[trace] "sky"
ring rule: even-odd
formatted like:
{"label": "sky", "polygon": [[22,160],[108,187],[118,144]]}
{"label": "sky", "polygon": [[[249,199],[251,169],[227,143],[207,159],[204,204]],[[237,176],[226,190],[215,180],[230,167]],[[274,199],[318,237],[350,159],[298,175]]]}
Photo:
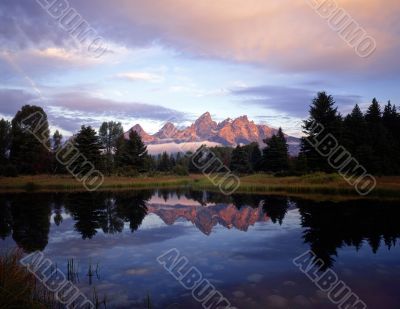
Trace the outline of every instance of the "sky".
{"label": "sky", "polygon": [[[389,100],[397,105],[400,99],[400,39],[400,4],[398,0],[328,0],[349,15],[376,43],[376,50],[367,57],[361,57],[313,7],[321,4],[324,0],[204,0],[200,1],[184,0],[0,0],[0,117],[11,119],[24,104],[41,105],[48,115],[52,130],[58,129],[66,136],[72,135],[84,124],[98,128],[103,121],[120,121],[126,130],[139,122],[148,133],[155,133],[167,120],[185,126],[208,111],[216,121],[247,115],[257,123],[283,128],[286,133],[297,136],[301,135],[300,120],[307,118],[310,101],[321,90],[333,95],[342,114],[349,113],[356,103],[365,110],[375,96],[383,105]],[[80,40],[74,27],[85,21],[92,31],[87,40]],[[93,46],[99,47],[94,53]]]}

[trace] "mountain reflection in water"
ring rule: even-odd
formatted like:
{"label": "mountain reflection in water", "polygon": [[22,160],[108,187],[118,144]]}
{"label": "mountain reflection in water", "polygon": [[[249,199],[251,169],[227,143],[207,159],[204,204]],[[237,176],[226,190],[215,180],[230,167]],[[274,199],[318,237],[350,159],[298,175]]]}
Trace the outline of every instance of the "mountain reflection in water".
{"label": "mountain reflection in water", "polygon": [[[127,291],[123,301],[114,299],[113,306],[135,308],[133,299],[145,295],[149,288],[161,294],[155,298],[155,308],[164,308],[163,298],[193,307],[191,296],[182,296],[178,283],[170,283],[169,292],[161,293],[165,287],[157,287],[157,282],[174,279],[160,273],[155,258],[168,248],[175,247],[188,255],[192,263],[207,270],[209,275],[219,276],[213,282],[221,281],[218,287],[233,295],[242,295],[235,290],[240,286],[241,292],[254,285],[254,280],[265,290],[278,278],[305,280],[302,286],[311,285],[291,263],[292,259],[307,250],[313,250],[318,257],[324,261],[325,267],[342,267],[347,264],[353,267],[369,267],[369,271],[359,270],[366,278],[355,276],[346,279],[357,286],[358,281],[367,281],[371,279],[382,287],[375,296],[376,303],[379,293],[390,293],[393,302],[387,302],[387,307],[400,303],[397,294],[388,286],[396,286],[400,269],[394,264],[400,252],[395,250],[400,231],[398,220],[400,213],[399,203],[364,200],[341,202],[316,202],[299,198],[257,195],[233,195],[229,197],[218,193],[184,190],[142,190],[125,192],[69,193],[33,193],[0,195],[0,238],[1,250],[17,246],[23,248],[25,252],[44,251],[61,264],[71,255],[83,259],[88,256],[103,260],[106,283],[102,286],[115,285],[115,292],[125,287]],[[260,308],[267,304],[273,308],[268,299],[253,300],[232,296],[237,307]],[[384,280],[372,271],[372,255],[381,259],[377,267],[395,267],[392,275]],[[368,300],[371,291],[360,288],[359,292]],[[302,289],[296,293],[315,293],[315,288],[308,291]],[[240,273],[250,271],[250,276],[240,277]],[[326,303],[321,303],[319,308],[330,308]],[[235,272],[225,271],[227,267],[236,268]],[[244,280],[243,285],[229,286]],[[151,265],[150,269],[142,269],[143,265]],[[268,273],[269,282],[259,278],[266,278]],[[271,292],[278,290],[271,286]],[[315,301],[315,295],[308,298]],[[257,292],[248,290],[248,294]],[[373,298],[369,304],[374,304]]]}
{"label": "mountain reflection in water", "polygon": [[118,234],[128,227],[132,233],[139,229],[145,217],[155,213],[167,225],[173,225],[182,219],[192,223],[203,234],[210,235],[217,225],[245,232],[257,223],[269,221],[273,224],[282,224],[288,211],[298,208],[303,241],[325,262],[327,267],[333,266],[338,249],[347,246],[353,247],[357,250],[367,243],[375,254],[382,247],[389,249],[394,246],[400,235],[400,225],[398,221],[400,210],[394,202],[354,201],[336,203],[330,202],[314,202],[302,199],[256,195],[234,195],[230,197],[215,193],[195,191],[141,190],[143,191],[119,192],[77,193],[0,195],[0,237],[4,240],[11,236],[17,245],[27,252],[46,249],[52,220],[56,226],[62,225],[64,217],[71,217],[74,223],[74,230],[80,234],[83,239],[91,239],[101,232],[105,234]]}

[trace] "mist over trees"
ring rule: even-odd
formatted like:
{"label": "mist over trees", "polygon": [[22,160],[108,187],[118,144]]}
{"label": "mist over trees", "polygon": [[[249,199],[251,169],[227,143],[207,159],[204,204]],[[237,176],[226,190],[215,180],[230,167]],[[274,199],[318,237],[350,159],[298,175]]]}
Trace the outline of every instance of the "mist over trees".
{"label": "mist over trees", "polygon": [[[301,150],[297,157],[290,156],[286,136],[281,127],[275,135],[264,140],[264,146],[255,142],[248,145],[239,145],[235,148],[223,146],[209,148],[223,164],[237,174],[246,174],[264,172],[283,176],[288,175],[298,175],[313,172],[337,172],[309,141],[322,142],[324,137],[329,134],[334,137],[335,141],[347,151],[370,173],[376,175],[400,175],[400,115],[396,106],[389,102],[383,107],[375,98],[364,113],[356,104],[350,114],[343,116],[339,113],[333,97],[324,92],[319,92],[310,105],[309,118],[304,121],[304,136],[301,140]],[[187,175],[191,173],[200,173],[191,161],[192,152],[170,154],[165,152],[155,156],[149,155],[145,144],[138,133],[132,130],[126,135],[120,122],[104,122],[100,127],[98,132],[93,128],[85,125],[69,139],[65,139],[57,129],[51,136],[46,113],[41,107],[26,105],[19,110],[11,122],[4,119],[0,119],[0,175],[5,176],[40,174],[65,174],[67,170],[57,159],[57,154],[67,142],[75,146],[83,156],[78,159],[72,168],[77,169],[87,160],[97,169],[107,175],[136,176],[142,173],[150,175],[157,173],[168,173],[178,175]],[[36,127],[39,120],[32,117],[35,113],[44,116],[40,121],[40,127]],[[41,138],[41,142],[29,131],[35,131]],[[324,134],[319,133],[322,126]]]}

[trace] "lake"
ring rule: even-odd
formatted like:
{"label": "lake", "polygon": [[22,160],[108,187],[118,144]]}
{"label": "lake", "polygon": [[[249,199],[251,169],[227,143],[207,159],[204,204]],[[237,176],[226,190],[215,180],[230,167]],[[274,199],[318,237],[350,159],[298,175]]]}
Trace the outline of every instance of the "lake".
{"label": "lake", "polygon": [[337,308],[319,288],[292,261],[311,249],[321,264],[320,273],[331,270],[370,308],[400,308],[400,250],[397,242],[400,235],[400,202],[362,200],[342,202],[317,202],[300,198],[257,195],[234,195],[230,197],[215,193],[184,190],[146,190],[145,191],[82,193],[50,193],[0,194],[0,243],[2,251],[18,246],[28,253],[40,250],[66,274],[68,263],[74,262],[74,271],[69,273],[70,278],[85,294],[92,296],[94,289],[100,299],[106,298],[107,308],[146,308],[145,303],[149,298],[153,308],[202,308],[202,304],[192,298],[192,289],[187,289],[157,260],[166,261],[169,256],[159,257],[168,251],[188,259],[187,268],[195,267],[235,308]]}

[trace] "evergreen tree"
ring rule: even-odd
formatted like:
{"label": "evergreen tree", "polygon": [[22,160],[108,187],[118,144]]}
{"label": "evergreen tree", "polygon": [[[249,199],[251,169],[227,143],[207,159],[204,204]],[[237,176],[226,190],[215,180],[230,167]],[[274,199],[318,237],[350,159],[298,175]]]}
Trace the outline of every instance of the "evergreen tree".
{"label": "evergreen tree", "polygon": [[400,120],[400,116],[397,112],[396,106],[391,104],[390,100],[386,106],[385,106],[382,118],[383,126],[387,132],[387,136],[388,144],[391,147],[386,147],[387,151],[387,162],[384,162],[385,166],[384,169],[386,174],[396,174],[400,173],[400,164],[399,160],[400,156]]}
{"label": "evergreen tree", "polygon": [[392,105],[390,101],[389,101],[387,105],[385,106],[382,118],[383,124],[387,130],[390,134],[392,136],[395,138],[398,134],[399,135],[398,131],[399,127],[399,114],[397,113],[397,109],[395,105]]}
{"label": "evergreen tree", "polygon": [[281,128],[280,128],[277,134],[273,136],[269,139],[264,140],[264,142],[267,146],[263,151],[263,167],[265,171],[274,172],[278,172],[287,171],[289,167],[289,157],[287,141]]}
{"label": "evergreen tree", "polygon": [[184,165],[184,161],[182,157],[182,153],[180,152],[178,152],[176,156],[176,164],[179,165]]}
{"label": "evergreen tree", "polygon": [[239,145],[233,150],[232,155],[231,163],[230,167],[233,172],[240,173],[251,173],[252,171],[248,153],[246,152],[245,148]]}
{"label": "evergreen tree", "polygon": [[174,155],[172,153],[170,156],[170,161],[171,169],[173,169],[176,165],[176,160]]}
{"label": "evergreen tree", "polygon": [[[335,102],[332,96],[328,95],[324,92],[319,92],[316,98],[314,98],[309,112],[310,116],[308,120],[304,121],[304,125],[303,127],[306,138],[303,138],[301,142],[301,152],[300,156],[304,158],[306,162],[309,171],[332,171],[332,168],[328,165],[328,160],[319,154],[316,150],[313,145],[308,142],[307,139],[310,141],[320,140],[329,134],[332,134],[339,142],[341,141],[342,125],[342,119],[335,106]],[[321,135],[318,135],[319,132],[315,132],[315,125],[323,125],[324,131]]]}
{"label": "evergreen tree", "polygon": [[117,163],[120,168],[124,168],[128,167],[139,172],[146,171],[146,164],[148,155],[146,146],[143,142],[139,134],[135,131],[130,131],[129,138],[127,141],[122,135],[118,140],[116,150],[116,159]]}
{"label": "evergreen tree", "polygon": [[99,135],[102,146],[104,150],[104,163],[106,172],[110,175],[114,169],[115,165],[114,156],[118,142],[118,140],[123,134],[123,128],[121,123],[112,121],[110,122],[103,122],[99,130]]}
{"label": "evergreen tree", "polygon": [[249,156],[249,160],[251,165],[252,172],[260,171],[262,166],[262,153],[260,149],[259,144],[258,145],[257,141],[246,146],[245,147],[247,151]]}
{"label": "evergreen tree", "polygon": [[[74,145],[85,158],[88,161],[93,164],[96,169],[102,169],[101,162],[101,144],[98,136],[96,131],[89,126],[82,126],[81,129],[76,136],[74,140]],[[75,162],[77,170],[74,171],[84,174],[88,172],[90,168],[89,166],[82,166],[84,158],[81,157]]]}
{"label": "evergreen tree", "polygon": [[11,162],[15,165],[20,173],[32,174],[45,173],[50,170],[50,135],[47,115],[41,107],[35,106],[25,105],[15,116],[12,121],[11,137],[10,158]]}
{"label": "evergreen tree", "polygon": [[343,146],[350,152],[353,157],[363,164],[367,162],[369,155],[370,149],[368,143],[368,137],[366,136],[366,132],[367,128],[365,119],[363,114],[361,110],[357,104],[350,114],[345,117],[343,127]]}
{"label": "evergreen tree", "polygon": [[382,114],[380,105],[375,97],[369,107],[365,116],[366,121],[370,124],[381,124],[382,120]]}
{"label": "evergreen tree", "polygon": [[231,162],[232,153],[233,149],[230,147],[220,147],[216,146],[218,147],[213,147],[209,149],[215,154],[215,156],[219,158],[223,164],[223,165],[228,166],[230,166]]}
{"label": "evergreen tree", "polygon": [[391,168],[389,161],[390,160],[388,156],[391,151],[388,137],[388,133],[383,124],[381,108],[377,100],[374,98],[366,113],[365,117],[367,128],[366,132],[368,137],[368,156],[365,163],[365,167],[369,173],[379,174],[389,172]]}
{"label": "evergreen tree", "polygon": [[166,152],[163,152],[160,158],[158,166],[158,170],[162,172],[166,172],[170,171],[172,167],[171,164],[170,158]]}

